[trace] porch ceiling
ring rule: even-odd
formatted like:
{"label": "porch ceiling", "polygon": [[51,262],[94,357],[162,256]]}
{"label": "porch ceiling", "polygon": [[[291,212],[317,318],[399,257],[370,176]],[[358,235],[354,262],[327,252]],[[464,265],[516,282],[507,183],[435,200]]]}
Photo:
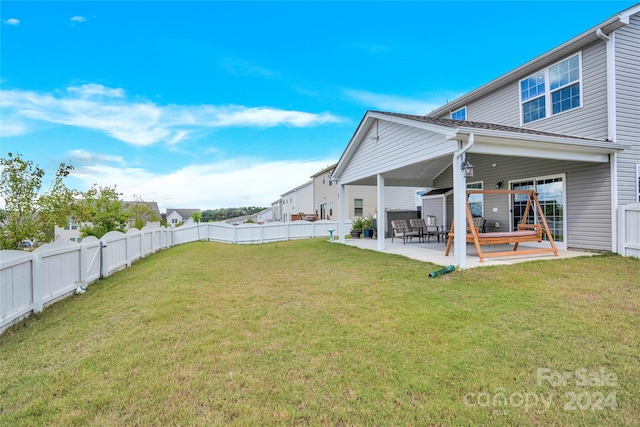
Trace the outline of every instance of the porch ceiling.
{"label": "porch ceiling", "polygon": [[[418,162],[402,167],[384,172],[385,182],[385,186],[432,187],[433,180],[443,172],[452,162],[452,156],[449,155],[433,159]],[[372,175],[363,179],[348,183],[351,185],[377,185],[376,175]]]}

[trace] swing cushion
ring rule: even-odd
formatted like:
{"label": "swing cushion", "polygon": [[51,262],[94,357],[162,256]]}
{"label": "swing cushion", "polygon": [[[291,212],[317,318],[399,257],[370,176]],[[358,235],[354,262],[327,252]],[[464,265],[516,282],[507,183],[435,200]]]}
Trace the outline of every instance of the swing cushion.
{"label": "swing cushion", "polygon": [[537,232],[533,230],[519,230],[521,231],[501,232],[495,232],[479,233],[478,235],[479,239],[488,238],[507,238],[505,239],[514,238],[532,236],[537,236]]}

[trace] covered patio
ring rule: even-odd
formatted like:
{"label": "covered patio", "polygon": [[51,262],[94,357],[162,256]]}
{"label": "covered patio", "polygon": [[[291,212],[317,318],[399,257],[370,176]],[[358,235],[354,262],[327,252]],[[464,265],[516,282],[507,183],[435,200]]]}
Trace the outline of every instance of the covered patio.
{"label": "covered patio", "polygon": [[[371,250],[404,256],[408,258],[443,266],[453,265],[454,255],[445,256],[446,241],[425,243],[416,241],[403,244],[402,239],[394,239],[394,243],[386,237],[384,249],[379,250],[377,239],[345,239],[344,244],[362,249]],[[489,258],[481,264],[477,253],[473,245],[466,245],[466,268],[497,265],[509,265],[529,261],[562,259],[583,256],[594,256],[598,253],[574,250],[560,250],[558,258],[551,254],[529,255],[519,255],[515,251],[513,256],[494,258]],[[487,251],[507,251],[511,249],[511,245],[494,245]]]}
{"label": "covered patio", "polygon": [[[487,188],[499,188],[497,183],[514,189],[530,176],[541,177],[540,183],[550,176],[557,176],[562,188],[557,205],[561,211],[555,232],[561,237],[558,247],[566,253],[568,234],[573,233],[578,249],[582,244],[585,249],[604,250],[615,250],[617,237],[612,231],[617,227],[602,226],[587,230],[580,229],[581,224],[594,225],[600,220],[595,211],[609,210],[612,221],[616,221],[615,208],[616,202],[610,196],[617,193],[616,154],[625,147],[613,143],[508,126],[384,112],[368,111],[364,117],[336,166],[332,179],[338,182],[340,203],[339,216],[341,243],[367,246],[373,243],[348,242],[344,236],[350,232],[344,221],[348,218],[345,200],[345,185],[368,185],[377,187],[377,213],[386,212],[384,186],[399,186],[433,188],[449,187],[453,189],[451,207],[443,218],[447,230],[456,217],[466,222],[467,196],[467,183],[478,179]],[[441,250],[431,254],[439,263],[464,268],[473,266],[479,261],[472,245],[466,245],[466,227],[454,227],[453,256],[444,258],[444,242]],[[491,202],[490,214],[500,216],[501,221],[495,221],[496,231],[508,232],[515,229],[512,201],[488,195]],[[375,250],[387,252],[387,247],[397,248],[385,236],[386,221],[378,221]],[[469,180],[468,170],[470,154],[476,166],[476,178]],[[508,258],[492,259],[489,264],[514,262]],[[581,187],[581,182],[589,183],[598,181],[598,186]],[[569,205],[573,212],[566,213],[568,199],[574,202]],[[424,251],[437,247],[432,243],[425,245]],[[575,224],[568,221],[569,216],[581,220]],[[542,257],[536,255],[517,258],[537,259]],[[567,182],[567,175],[571,178],[571,190]]]}

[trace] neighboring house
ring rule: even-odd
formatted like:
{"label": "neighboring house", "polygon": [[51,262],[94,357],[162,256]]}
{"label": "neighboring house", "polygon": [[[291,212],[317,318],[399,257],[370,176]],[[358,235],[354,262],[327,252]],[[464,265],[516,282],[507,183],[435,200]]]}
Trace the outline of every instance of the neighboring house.
{"label": "neighboring house", "polygon": [[[313,192],[315,212],[319,219],[338,219],[339,193],[338,185],[331,179],[337,163],[322,170],[311,176],[313,183]],[[375,187],[363,185],[349,185],[345,187],[346,217],[350,219],[365,216],[377,216],[377,193]],[[416,198],[416,194],[425,192],[425,187],[386,187],[385,192],[385,209],[412,210],[421,209],[421,201]]]}
{"label": "neighboring house", "polygon": [[[438,213],[448,226],[452,219],[464,217],[467,188],[533,189],[537,191],[558,247],[617,252],[617,211],[619,206],[637,202],[640,196],[640,5],[636,5],[605,21],[601,24],[425,116],[369,111],[364,117],[337,165],[333,174],[342,188],[348,185],[372,185],[380,195],[386,186],[412,185],[444,190]],[[493,231],[514,230],[522,206],[519,198],[496,194],[481,196],[473,201]],[[455,265],[465,266],[464,227],[457,227],[455,240]],[[465,160],[474,166],[474,178],[465,178],[462,168]],[[378,247],[384,247],[384,240],[379,240]],[[439,204],[429,202],[430,209]]]}
{"label": "neighboring house", "polygon": [[[54,230],[55,240],[70,240],[76,242],[81,242],[80,231],[81,227],[90,226],[94,225],[90,222],[84,222],[78,223],[76,220],[70,219],[63,227],[55,226]],[[146,226],[155,228],[160,227],[160,222],[161,214],[157,202],[121,201],[123,208],[128,209],[137,204],[142,204],[147,205],[147,210],[155,213],[155,220],[152,221],[153,218],[147,218]],[[131,218],[126,228],[129,228],[134,226],[135,219]]]}
{"label": "neighboring house", "polygon": [[274,221],[273,212],[273,208],[270,207],[265,209],[259,213],[255,214],[255,221],[260,224]]}
{"label": "neighboring house", "polygon": [[171,208],[166,210],[166,214],[167,224],[170,228],[174,228],[179,225],[185,224],[194,213],[200,212],[200,209],[173,209]]}
{"label": "neighboring house", "polygon": [[[146,206],[141,210],[149,213],[143,218],[146,222],[145,226],[155,228],[159,228],[160,226],[161,214],[157,202],[124,201],[123,205],[125,209],[135,210],[135,205],[141,205]],[[133,227],[136,220],[135,218],[129,220],[129,227]]]}
{"label": "neighboring house", "polygon": [[275,221],[283,221],[282,208],[283,199],[281,198],[271,203],[272,213],[272,220]]}
{"label": "neighboring house", "polygon": [[281,195],[282,199],[282,222],[289,222],[294,220],[294,214],[296,218],[301,214],[314,214],[313,203],[313,181],[309,181],[304,184],[297,187]]}

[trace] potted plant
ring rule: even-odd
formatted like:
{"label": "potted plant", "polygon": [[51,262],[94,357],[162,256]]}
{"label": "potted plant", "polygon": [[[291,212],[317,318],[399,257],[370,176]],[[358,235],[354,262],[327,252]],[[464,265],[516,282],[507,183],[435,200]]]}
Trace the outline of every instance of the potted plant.
{"label": "potted plant", "polygon": [[367,238],[373,238],[374,230],[374,219],[371,215],[363,219],[363,229],[364,237]]}
{"label": "potted plant", "polygon": [[363,223],[364,221],[362,217],[358,217],[353,220],[352,225],[351,231],[350,233],[352,238],[360,238],[361,235],[363,230]]}

